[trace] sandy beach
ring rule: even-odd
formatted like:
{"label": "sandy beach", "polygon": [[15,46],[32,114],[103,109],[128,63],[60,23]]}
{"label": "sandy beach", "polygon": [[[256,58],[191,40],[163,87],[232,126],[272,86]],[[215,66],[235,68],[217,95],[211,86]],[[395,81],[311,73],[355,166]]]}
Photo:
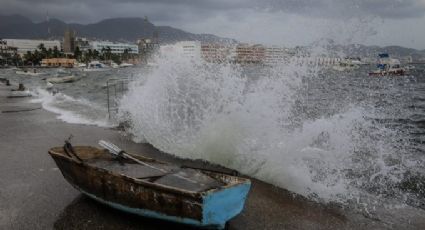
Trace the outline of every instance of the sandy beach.
{"label": "sandy beach", "polygon": [[[189,229],[189,227],[130,215],[102,205],[84,196],[65,181],[54,162],[47,153],[49,148],[62,145],[64,140],[73,135],[73,145],[96,145],[99,139],[109,140],[130,152],[179,164],[196,165],[200,167],[216,167],[203,162],[178,159],[169,154],[164,153],[147,144],[139,144],[135,143],[115,129],[84,125],[69,124],[56,119],[56,115],[42,109],[40,104],[29,103],[29,99],[6,98],[12,88],[17,86],[6,86],[0,82],[0,160],[2,164],[0,168],[0,229]],[[265,229],[420,229],[425,228],[425,214],[423,210],[411,209],[394,210],[395,213],[401,211],[412,214],[408,221],[393,219],[392,213],[386,213],[383,218],[369,218],[365,215],[340,208],[316,203],[295,195],[283,189],[252,179],[253,184],[244,211],[230,222],[230,229],[252,230]]]}

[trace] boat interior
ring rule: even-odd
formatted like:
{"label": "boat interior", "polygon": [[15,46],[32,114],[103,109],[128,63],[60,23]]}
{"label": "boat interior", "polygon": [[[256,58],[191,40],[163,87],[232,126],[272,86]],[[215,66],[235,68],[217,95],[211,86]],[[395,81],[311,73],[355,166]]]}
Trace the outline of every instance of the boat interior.
{"label": "boat interior", "polygon": [[244,182],[246,179],[207,170],[183,167],[162,162],[153,159],[131,154],[131,156],[143,162],[144,165],[127,158],[113,156],[108,150],[87,146],[74,146],[71,154],[62,147],[57,147],[53,148],[48,152],[52,155],[60,155],[63,157],[69,158],[74,161],[83,163],[95,168],[106,170],[110,172],[128,177],[134,179],[174,188],[185,191],[197,193],[219,188],[225,187]]}

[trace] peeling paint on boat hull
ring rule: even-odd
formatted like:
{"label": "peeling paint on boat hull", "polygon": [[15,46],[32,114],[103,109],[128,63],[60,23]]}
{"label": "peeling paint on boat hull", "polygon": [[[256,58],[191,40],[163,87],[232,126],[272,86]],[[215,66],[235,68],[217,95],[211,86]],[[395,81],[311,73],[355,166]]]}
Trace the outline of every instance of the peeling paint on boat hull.
{"label": "peeling paint on boat hull", "polygon": [[[53,148],[49,152],[61,171],[65,179],[78,190],[90,197],[100,202],[120,210],[143,216],[181,223],[206,228],[223,229],[227,221],[234,217],[242,211],[246,198],[250,188],[250,180],[219,173],[215,173],[206,171],[204,173],[220,181],[224,181],[226,185],[218,188],[212,189],[202,192],[193,192],[172,187],[156,184],[147,180],[141,180],[136,178],[132,178],[99,168],[94,167],[78,161],[71,157],[59,152],[61,148]],[[92,150],[93,152],[97,151],[100,153],[91,153],[87,155],[103,154],[101,150]],[[88,157],[81,154],[80,157],[84,159]],[[75,147],[78,151],[80,147]]]}

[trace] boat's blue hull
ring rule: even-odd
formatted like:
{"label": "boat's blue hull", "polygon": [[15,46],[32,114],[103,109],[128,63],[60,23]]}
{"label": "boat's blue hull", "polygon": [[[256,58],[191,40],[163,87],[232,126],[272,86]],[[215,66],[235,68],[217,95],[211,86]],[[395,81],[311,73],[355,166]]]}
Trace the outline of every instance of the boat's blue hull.
{"label": "boat's blue hull", "polygon": [[[224,228],[227,221],[239,214],[242,210],[252,182],[248,179],[204,170],[201,174],[221,183],[197,192],[178,188],[181,182],[177,181],[174,187],[158,183],[159,179],[151,175],[146,179],[142,179],[95,166],[90,163],[85,163],[68,156],[63,152],[63,148],[57,147],[49,151],[65,178],[77,189],[88,196],[100,202],[120,210],[138,215],[206,228]],[[75,147],[80,157],[86,161],[90,159],[101,159],[105,151],[89,147]],[[166,177],[160,174],[161,179]]]}
{"label": "boat's blue hull", "polygon": [[180,217],[167,215],[159,212],[143,209],[127,207],[123,205],[107,201],[88,192],[78,188],[82,193],[99,202],[119,210],[138,215],[146,217],[159,219],[169,221],[205,228],[218,229],[224,229],[227,221],[239,214],[242,210],[250,188],[250,183],[247,183],[236,186],[213,193],[209,193],[203,197],[203,217],[202,221],[194,219]]}

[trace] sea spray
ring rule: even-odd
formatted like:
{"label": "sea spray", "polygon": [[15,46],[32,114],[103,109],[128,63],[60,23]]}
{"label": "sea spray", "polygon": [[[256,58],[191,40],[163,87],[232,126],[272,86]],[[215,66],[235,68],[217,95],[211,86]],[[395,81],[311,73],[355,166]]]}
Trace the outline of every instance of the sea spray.
{"label": "sea spray", "polygon": [[336,202],[367,207],[391,192],[395,198],[402,198],[404,194],[397,186],[403,179],[406,168],[403,146],[391,145],[399,136],[398,132],[386,127],[372,117],[381,115],[377,112],[361,103],[340,103],[329,113],[318,112],[309,90],[321,71],[317,66],[304,64],[296,59],[274,66],[245,66],[227,63],[208,63],[199,58],[188,57],[180,52],[170,52],[157,57],[158,67],[151,71],[146,78],[134,83],[120,102],[120,119],[130,123],[129,131],[137,140],[150,143],[161,150],[186,158],[207,160],[238,170],[246,174],[309,197],[326,202]]}
{"label": "sea spray", "polygon": [[114,123],[109,120],[106,108],[100,105],[82,98],[78,99],[59,92],[53,93],[41,88],[36,88],[33,93],[38,97],[31,102],[37,103],[41,103],[44,109],[54,113],[58,114],[57,118],[68,123],[75,124],[81,124],[94,125],[102,127],[111,127],[115,125]]}

